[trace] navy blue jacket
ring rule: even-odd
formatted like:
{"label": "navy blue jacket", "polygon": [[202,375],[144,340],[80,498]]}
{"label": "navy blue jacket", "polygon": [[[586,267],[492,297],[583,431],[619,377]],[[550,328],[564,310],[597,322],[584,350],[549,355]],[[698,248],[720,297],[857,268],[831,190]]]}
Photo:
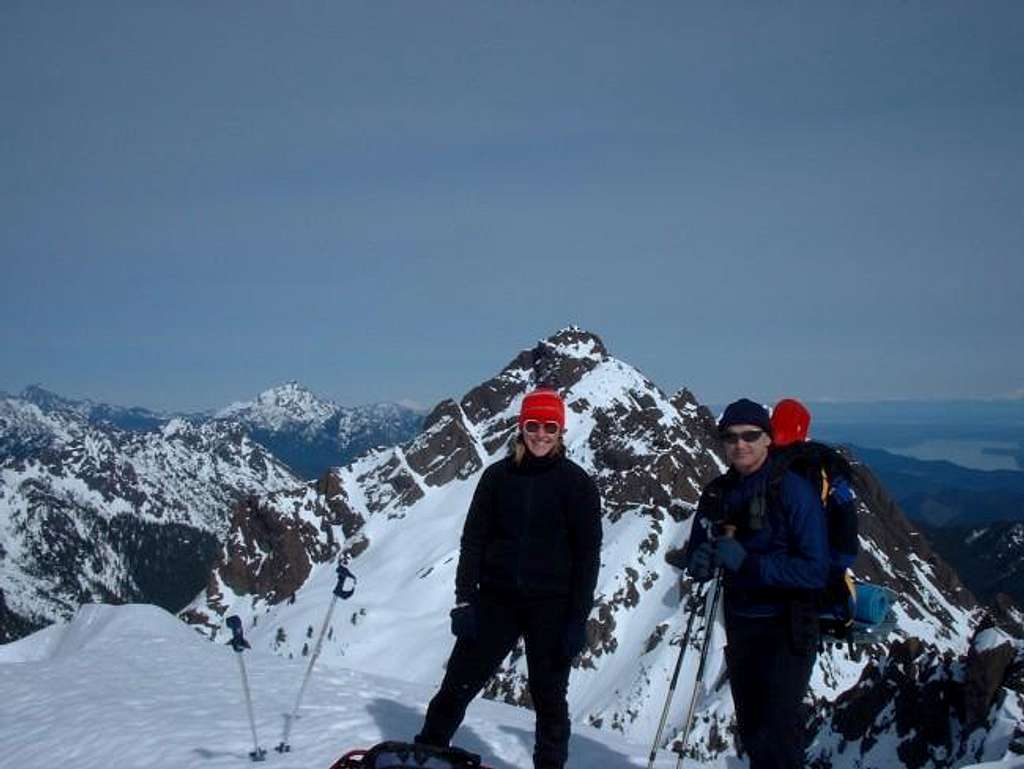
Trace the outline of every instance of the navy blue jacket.
{"label": "navy blue jacket", "polygon": [[[793,472],[786,472],[776,493],[768,493],[769,466],[767,462],[761,469],[746,477],[730,472],[709,484],[702,495],[687,548],[687,555],[721,531],[714,524],[731,523],[737,527],[735,537],[748,553],[738,573],[725,572],[724,581],[726,610],[742,616],[774,616],[783,613],[787,602],[795,596],[824,588],[829,566],[829,554],[825,512],[819,496],[807,480]],[[763,515],[759,521],[752,521],[751,507],[757,497],[764,502]]]}

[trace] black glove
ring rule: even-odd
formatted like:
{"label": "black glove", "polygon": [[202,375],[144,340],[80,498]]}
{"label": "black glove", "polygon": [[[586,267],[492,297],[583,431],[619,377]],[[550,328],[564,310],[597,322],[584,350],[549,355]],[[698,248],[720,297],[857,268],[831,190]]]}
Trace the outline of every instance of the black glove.
{"label": "black glove", "polygon": [[563,636],[563,644],[562,649],[565,659],[570,661],[582,652],[586,646],[586,623],[573,620],[567,626]]}
{"label": "black glove", "polygon": [[471,603],[467,603],[458,605],[450,611],[451,623],[451,632],[458,638],[470,641],[475,640],[478,635],[478,624],[477,613],[475,605]]}
{"label": "black glove", "polygon": [[687,569],[694,580],[698,582],[705,582],[713,579],[716,563],[715,553],[712,543],[708,542],[704,542],[694,550],[690,557],[687,565]]}

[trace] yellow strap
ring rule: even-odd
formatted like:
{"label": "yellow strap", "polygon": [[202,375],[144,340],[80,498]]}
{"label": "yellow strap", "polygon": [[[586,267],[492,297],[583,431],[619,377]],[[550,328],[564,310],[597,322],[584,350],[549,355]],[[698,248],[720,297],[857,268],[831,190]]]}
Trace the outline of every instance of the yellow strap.
{"label": "yellow strap", "polygon": [[848,620],[845,624],[849,626],[853,624],[856,611],[856,589],[853,575],[850,569],[846,569],[844,575],[844,581],[847,589],[850,595],[850,601],[854,608]]}
{"label": "yellow strap", "polygon": [[821,501],[824,507],[827,501],[828,494],[830,490],[830,484],[824,468],[819,469],[822,477],[821,492]]}

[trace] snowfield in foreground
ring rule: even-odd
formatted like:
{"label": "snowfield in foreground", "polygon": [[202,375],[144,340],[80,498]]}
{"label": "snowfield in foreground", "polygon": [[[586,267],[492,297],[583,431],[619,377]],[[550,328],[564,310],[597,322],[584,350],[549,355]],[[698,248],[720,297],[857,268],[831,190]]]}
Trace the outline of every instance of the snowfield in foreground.
{"label": "snowfield in foreground", "polygon": [[[149,605],[84,605],[70,622],[53,625],[17,642],[0,647],[0,768],[49,769],[58,766],[92,769],[159,767],[216,769],[252,765],[248,755],[253,746],[236,655],[226,646],[211,643],[168,613]],[[256,650],[243,654],[254,699],[257,734],[268,755],[264,766],[285,769],[326,769],[345,751],[387,739],[410,739],[417,731],[433,689],[319,662],[306,692],[300,716],[291,733],[292,752],[281,755],[272,750],[281,739],[285,713],[291,712],[307,663]],[[533,714],[521,708],[477,699],[457,737],[459,745],[478,753],[495,769],[528,769],[532,766]],[[645,766],[649,747],[625,741],[606,730],[575,726],[567,769],[613,769]],[[700,765],[704,769],[743,769],[748,762],[731,756]],[[975,769],[1021,769],[1020,757],[1010,756],[1002,761],[975,765]],[[676,766],[675,755],[663,750],[655,766],[670,769]]]}
{"label": "snowfield in foreground", "polygon": [[[106,606],[84,605],[70,623],[54,625],[0,649],[0,766],[21,769],[53,769],[56,765],[90,769],[161,767],[213,769],[251,765],[248,754],[253,748],[236,656],[229,647],[210,643],[170,614],[149,605]],[[283,735],[284,715],[292,709],[308,660],[289,660],[258,650],[243,654],[253,697],[258,738],[269,754],[263,766],[284,769],[327,769],[344,751],[388,739],[410,739],[418,730],[433,689],[318,662],[290,737],[292,752],[282,755],[272,751]],[[532,766],[533,713],[522,708],[477,699],[456,739],[461,746],[481,754],[493,769],[527,769]],[[575,727],[567,769],[645,767],[649,747],[625,742],[607,731]],[[738,769],[747,763],[731,757],[705,766]],[[661,769],[675,767],[675,754],[665,751],[655,765]]]}

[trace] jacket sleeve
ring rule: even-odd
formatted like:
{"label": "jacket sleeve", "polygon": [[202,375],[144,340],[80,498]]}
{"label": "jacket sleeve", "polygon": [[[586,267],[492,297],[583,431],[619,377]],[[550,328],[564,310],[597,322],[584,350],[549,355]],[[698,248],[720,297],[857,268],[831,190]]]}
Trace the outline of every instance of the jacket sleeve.
{"label": "jacket sleeve", "polygon": [[820,499],[809,482],[789,471],[781,480],[780,501],[788,532],[787,547],[774,552],[748,555],[738,575],[738,584],[749,587],[774,587],[804,590],[817,590],[825,587],[829,561],[829,555],[825,512]]}
{"label": "jacket sleeve", "polygon": [[496,472],[494,464],[484,471],[476,487],[464,525],[460,543],[460,551],[455,583],[456,604],[475,601],[478,593],[481,571],[488,534]]}
{"label": "jacket sleeve", "polygon": [[570,611],[570,622],[584,622],[592,609],[595,591],[600,568],[600,553],[602,540],[601,501],[599,492],[593,479],[583,472],[574,494],[572,524],[569,533],[573,559]]}

